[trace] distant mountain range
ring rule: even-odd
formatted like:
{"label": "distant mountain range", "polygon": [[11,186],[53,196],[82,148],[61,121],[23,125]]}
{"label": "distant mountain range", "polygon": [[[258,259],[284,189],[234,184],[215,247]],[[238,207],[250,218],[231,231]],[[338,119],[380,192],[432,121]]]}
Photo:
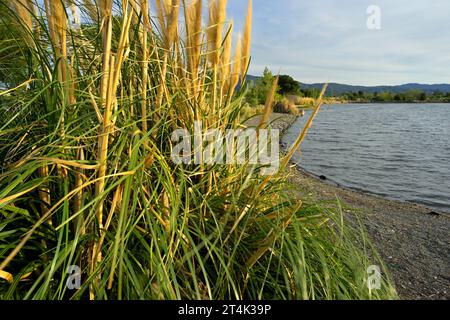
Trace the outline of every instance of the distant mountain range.
{"label": "distant mountain range", "polygon": [[[384,92],[388,91],[394,93],[403,93],[412,90],[417,90],[422,91],[428,94],[438,91],[445,93],[450,93],[450,84],[428,84],[410,83],[401,85],[389,86],[384,85],[382,86],[363,86],[351,85],[335,83],[329,83],[326,95],[331,96],[340,95],[344,93],[350,93],[362,91],[362,92],[367,93]],[[322,89],[324,83],[320,83],[308,84],[299,82],[300,88],[303,89]],[[248,75],[247,78],[250,80],[256,80],[260,78],[260,77]]]}

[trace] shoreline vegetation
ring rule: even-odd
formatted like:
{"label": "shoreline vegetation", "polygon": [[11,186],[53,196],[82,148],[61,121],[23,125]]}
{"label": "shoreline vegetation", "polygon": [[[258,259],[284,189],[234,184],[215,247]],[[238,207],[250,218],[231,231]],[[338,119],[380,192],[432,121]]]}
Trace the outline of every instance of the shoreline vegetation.
{"label": "shoreline vegetation", "polygon": [[[450,279],[448,275],[450,271],[450,259],[448,231],[450,227],[450,215],[446,213],[437,213],[432,209],[419,204],[388,199],[374,195],[330,184],[311,174],[302,169],[295,164],[290,164],[288,179],[294,186],[293,194],[308,203],[313,203],[324,208],[335,210],[338,206],[342,207],[347,218],[352,220],[355,216],[362,221],[372,241],[391,272],[398,292],[401,299],[450,299]],[[281,114],[273,114],[271,118],[272,126],[284,131],[288,129],[296,120],[296,116]]]}
{"label": "shoreline vegetation", "polygon": [[[410,89],[403,92],[399,92],[387,91],[381,87],[379,92],[372,92],[360,90],[351,92],[344,92],[337,94],[329,87],[325,93],[323,100],[323,104],[362,104],[399,103],[450,103],[450,92],[445,92],[437,90],[432,92],[427,92],[416,89]],[[301,83],[295,80],[290,75],[281,75],[279,78],[279,87],[275,99],[276,103],[282,106],[275,112],[295,114],[304,109],[308,109],[314,107],[314,100],[320,95],[320,89],[316,88],[303,88]],[[276,76],[266,67],[261,77],[251,77],[251,82],[246,97],[246,101],[250,108],[256,108],[256,114],[260,105],[262,105],[264,100],[264,96],[267,92],[270,84]],[[251,109],[247,112],[251,113]]]}
{"label": "shoreline vegetation", "polygon": [[[242,116],[248,85],[245,80],[250,60],[253,2],[249,1],[242,34],[233,38],[233,22],[226,17],[226,0],[210,0],[208,8],[203,8],[204,1],[156,0],[155,12],[150,12],[147,0],[101,1],[68,1],[0,0],[0,58],[4,64],[0,79],[7,89],[0,92],[0,97],[9,96],[0,102],[0,299],[164,300],[197,300],[398,299],[389,272],[361,225],[348,222],[341,208],[325,208],[292,195],[285,171],[292,154],[308,133],[308,125],[299,134],[295,145],[281,159],[280,171],[272,176],[262,176],[258,165],[176,164],[172,161],[174,131],[181,128],[193,131],[200,120],[204,129],[241,129],[247,118]],[[263,117],[257,123],[257,129],[267,129],[278,81],[273,78],[264,97]],[[314,110],[309,125],[322,105],[323,91],[312,102]],[[369,271],[376,264],[382,274],[375,276],[375,288]]]}

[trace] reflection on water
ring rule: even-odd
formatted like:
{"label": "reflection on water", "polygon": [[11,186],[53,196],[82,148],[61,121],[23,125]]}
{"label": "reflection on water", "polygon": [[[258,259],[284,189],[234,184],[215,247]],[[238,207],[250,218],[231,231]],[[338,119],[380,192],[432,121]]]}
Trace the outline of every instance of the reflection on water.
{"label": "reflection on water", "polygon": [[[293,158],[302,168],[316,175],[323,175],[338,184],[395,199],[420,203],[442,211],[450,212],[450,104],[359,104],[357,105],[334,105],[324,106],[319,113],[301,149]],[[309,113],[303,118],[299,118],[283,137],[283,142],[288,145],[292,143],[305,123]]]}

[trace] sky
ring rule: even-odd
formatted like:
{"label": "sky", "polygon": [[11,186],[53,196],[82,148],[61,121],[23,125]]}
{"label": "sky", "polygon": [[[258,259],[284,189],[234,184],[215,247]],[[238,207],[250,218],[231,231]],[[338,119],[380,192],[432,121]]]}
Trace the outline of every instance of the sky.
{"label": "sky", "polygon": [[[304,83],[327,82],[335,82],[359,85],[395,85],[407,83],[450,83],[450,0],[277,0],[253,0],[253,20],[252,59],[249,74],[260,75],[266,66],[276,73],[287,74]],[[228,16],[234,19],[236,28],[241,29],[245,17],[247,4],[247,0],[228,0]],[[368,29],[367,20],[372,16],[367,13],[367,8],[372,5],[380,7],[380,29]]]}

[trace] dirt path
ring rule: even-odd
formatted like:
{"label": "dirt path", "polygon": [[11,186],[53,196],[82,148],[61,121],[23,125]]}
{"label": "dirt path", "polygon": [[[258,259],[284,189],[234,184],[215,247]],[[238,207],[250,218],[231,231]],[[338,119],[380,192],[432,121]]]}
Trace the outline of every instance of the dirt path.
{"label": "dirt path", "polygon": [[[299,197],[313,201],[336,201],[336,196],[341,200],[346,214],[358,213],[362,218],[370,237],[374,243],[393,276],[398,293],[402,299],[450,299],[450,215],[434,212],[430,209],[420,205],[404,202],[390,200],[347,189],[327,183],[307,173],[296,167],[291,167],[289,180],[297,186],[296,191]],[[274,127],[285,131],[295,120],[294,116],[275,114],[272,117]]]}

